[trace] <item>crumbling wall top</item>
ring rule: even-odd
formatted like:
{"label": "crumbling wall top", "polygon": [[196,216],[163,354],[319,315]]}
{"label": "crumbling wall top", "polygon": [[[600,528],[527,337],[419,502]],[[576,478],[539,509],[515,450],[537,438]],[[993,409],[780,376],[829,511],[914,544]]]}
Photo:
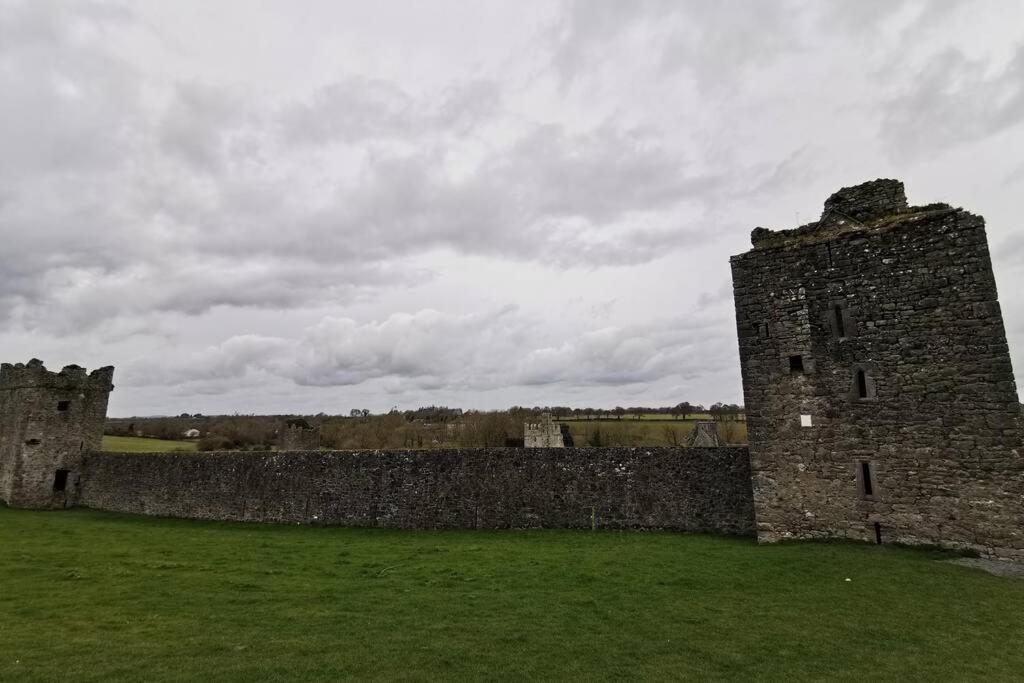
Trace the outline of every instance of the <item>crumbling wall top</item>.
{"label": "crumbling wall top", "polygon": [[110,391],[113,387],[112,382],[114,366],[107,366],[99,368],[87,373],[86,369],[74,364],[66,366],[58,372],[48,371],[41,360],[33,359],[26,363],[11,364],[7,363],[0,364],[0,389],[41,388],[96,390]]}
{"label": "crumbling wall top", "polygon": [[755,250],[823,242],[850,233],[888,229],[911,222],[943,216],[950,213],[961,211],[943,203],[912,207],[908,205],[903,182],[891,179],[878,179],[857,185],[843,188],[834,193],[825,201],[823,213],[819,220],[790,230],[771,230],[761,227],[755,228],[750,235]]}
{"label": "crumbling wall top", "polygon": [[890,179],[878,179],[854,186],[843,188],[832,194],[825,202],[820,222],[848,220],[862,222],[903,212],[908,209],[908,205],[904,185],[901,181]]}

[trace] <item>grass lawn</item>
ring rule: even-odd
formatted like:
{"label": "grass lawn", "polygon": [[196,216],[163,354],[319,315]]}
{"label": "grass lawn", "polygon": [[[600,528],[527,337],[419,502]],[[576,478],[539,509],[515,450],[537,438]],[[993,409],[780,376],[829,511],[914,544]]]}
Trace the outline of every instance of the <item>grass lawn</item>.
{"label": "grass lawn", "polygon": [[120,452],[156,452],[179,451],[196,451],[196,441],[181,441],[147,438],[104,435],[101,448],[103,451]]}
{"label": "grass lawn", "polygon": [[87,511],[33,512],[0,509],[0,681],[172,681],[553,679],[589,680],[711,678],[750,680],[1018,680],[1024,670],[1024,582],[938,562],[933,553],[867,545],[797,544],[759,547],[749,540],[662,533],[568,532],[415,532],[227,524],[139,518]]}

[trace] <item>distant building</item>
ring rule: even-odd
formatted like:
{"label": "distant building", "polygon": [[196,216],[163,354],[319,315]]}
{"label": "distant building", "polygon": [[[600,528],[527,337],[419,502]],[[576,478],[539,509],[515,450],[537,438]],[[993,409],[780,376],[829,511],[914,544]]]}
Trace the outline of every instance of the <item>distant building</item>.
{"label": "distant building", "polygon": [[194,428],[186,430],[183,434],[183,436],[188,439],[195,439],[200,438],[201,432],[197,429]]}
{"label": "distant building", "polygon": [[524,426],[524,446],[528,448],[554,448],[573,447],[573,441],[567,425],[561,425],[555,422],[550,413],[542,413],[539,423],[529,423]]}
{"label": "distant building", "polygon": [[688,437],[687,442],[687,446],[692,447],[716,447],[721,445],[716,422],[697,422]]}
{"label": "distant building", "polygon": [[281,451],[293,451],[316,450],[320,449],[320,429],[318,425],[312,425],[302,418],[293,418],[286,421],[283,428],[279,432],[278,446]]}

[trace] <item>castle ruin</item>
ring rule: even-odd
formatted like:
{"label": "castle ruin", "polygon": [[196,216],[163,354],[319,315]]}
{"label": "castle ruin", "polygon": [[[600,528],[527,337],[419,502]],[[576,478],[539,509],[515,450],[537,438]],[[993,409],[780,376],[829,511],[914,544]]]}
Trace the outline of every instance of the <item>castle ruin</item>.
{"label": "castle ruin", "polygon": [[524,447],[529,448],[560,448],[573,445],[568,425],[560,425],[553,418],[551,413],[547,412],[541,414],[539,423],[525,423],[524,428]]}
{"label": "castle ruin", "polygon": [[70,365],[57,372],[49,372],[38,359],[34,359],[25,364],[0,364],[0,498],[11,506],[34,508],[66,507],[74,504],[80,481],[82,460],[86,453],[100,450],[114,367],[100,368],[89,374],[80,366]]}
{"label": "castle ruin", "polygon": [[982,218],[949,205],[908,206],[902,182],[880,180],[838,191],[826,200],[821,220],[789,231],[753,230],[751,251],[731,259],[759,539],[842,537],[869,541],[944,545],[999,556],[1024,556],[1024,460],[1021,456],[1020,408]]}
{"label": "castle ruin", "polygon": [[945,204],[909,207],[900,181],[880,180],[840,190],[828,199],[820,220],[789,231],[753,230],[753,249],[732,259],[738,338],[749,434],[749,448],[694,444],[692,448],[565,448],[564,429],[547,415],[525,428],[525,448],[424,451],[320,451],[318,430],[290,424],[282,431],[280,451],[256,453],[170,453],[138,455],[99,451],[113,367],[88,373],[75,365],[50,373],[37,361],[0,367],[0,499],[15,507],[48,508],[81,505],[98,509],[191,518],[412,528],[645,528],[755,535],[761,542],[828,537],[948,547],[1000,558],[1024,559],[1024,465],[1019,403],[982,218]]}
{"label": "castle ruin", "polygon": [[278,435],[278,446],[280,450],[289,451],[319,450],[321,434],[319,426],[310,425],[305,419],[299,418],[286,420]]}

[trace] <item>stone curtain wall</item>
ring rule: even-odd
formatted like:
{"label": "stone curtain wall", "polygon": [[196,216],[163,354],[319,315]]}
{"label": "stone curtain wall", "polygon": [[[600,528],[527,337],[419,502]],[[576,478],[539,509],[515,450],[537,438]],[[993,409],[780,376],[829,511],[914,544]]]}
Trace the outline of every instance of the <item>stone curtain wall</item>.
{"label": "stone curtain wall", "polygon": [[319,451],[313,452],[116,454],[95,452],[87,454],[78,504],[92,508],[150,515],[205,519],[421,529],[576,528],[641,528],[752,535],[754,527],[747,448],[467,449],[431,451]]}
{"label": "stone curtain wall", "polygon": [[908,208],[900,182],[883,180],[835,193],[820,222],[787,232],[753,231],[754,249],[732,260],[758,533],[760,540],[833,536],[965,548],[1003,557],[1024,557],[1024,461],[1021,456],[1020,410],[982,218],[945,205]]}

